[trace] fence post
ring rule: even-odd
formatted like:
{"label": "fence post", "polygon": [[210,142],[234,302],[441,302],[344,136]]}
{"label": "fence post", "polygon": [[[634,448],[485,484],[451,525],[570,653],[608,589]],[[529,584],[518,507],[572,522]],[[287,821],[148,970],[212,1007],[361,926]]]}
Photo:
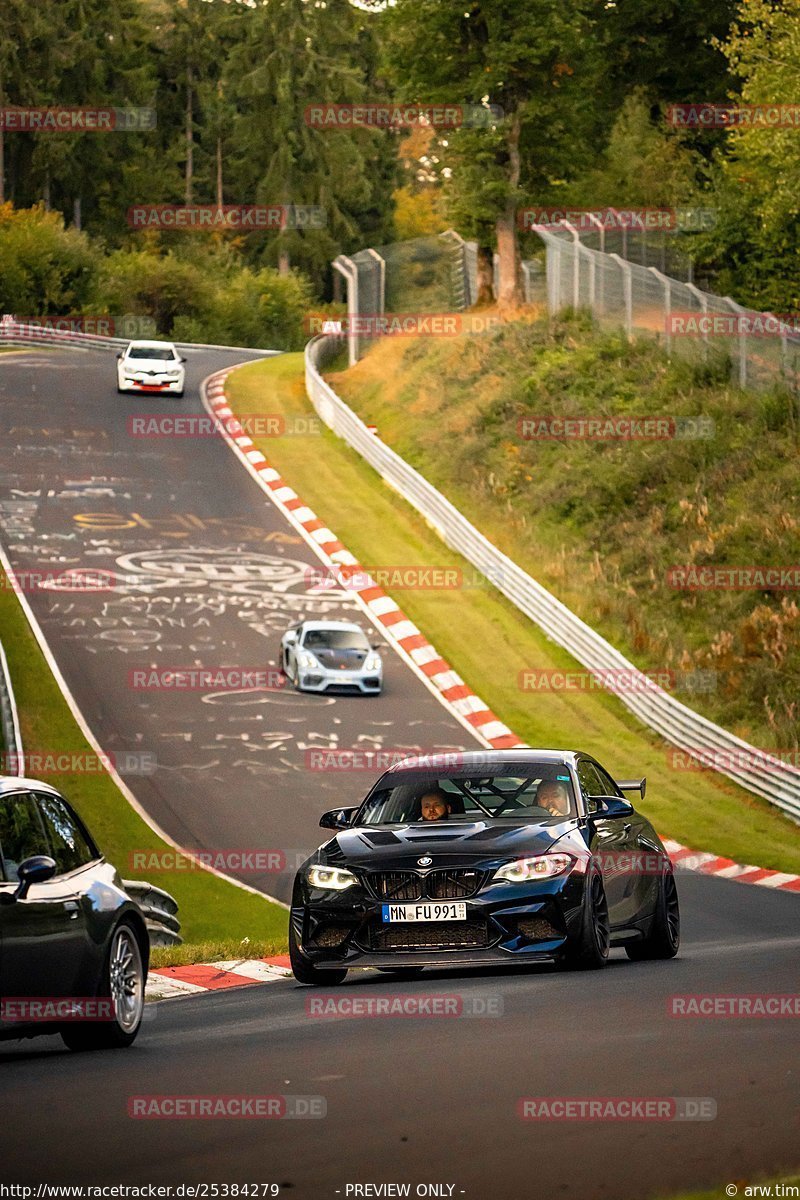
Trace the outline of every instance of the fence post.
{"label": "fence post", "polygon": [[[708,299],[705,293],[704,293],[692,283],[688,282],[684,285],[695,297],[699,301],[703,315],[707,315],[708,309]],[[704,361],[708,361],[709,336],[706,322],[703,334],[704,350]]]}
{"label": "fence post", "polygon": [[379,277],[378,296],[378,311],[381,316],[385,313],[385,275],[386,263],[382,256],[373,248],[368,248],[367,253],[373,256],[377,260]]}
{"label": "fence post", "polygon": [[672,342],[672,332],[670,327],[671,307],[671,280],[655,267],[650,267],[649,269],[662,285],[664,289],[664,335],[665,347],[668,354],[671,352]]}
{"label": "fence post", "polygon": [[359,357],[358,335],[355,331],[359,312],[358,281],[358,273],[356,265],[351,258],[340,254],[334,261],[332,265],[345,279],[347,284],[348,326],[347,334],[348,344],[348,362],[350,366],[355,365]]}
{"label": "fence post", "polygon": [[632,274],[630,264],[617,254],[612,254],[609,257],[615,260],[619,266],[623,274],[623,287],[625,303],[625,326],[628,339],[632,339],[633,318],[632,303]]}

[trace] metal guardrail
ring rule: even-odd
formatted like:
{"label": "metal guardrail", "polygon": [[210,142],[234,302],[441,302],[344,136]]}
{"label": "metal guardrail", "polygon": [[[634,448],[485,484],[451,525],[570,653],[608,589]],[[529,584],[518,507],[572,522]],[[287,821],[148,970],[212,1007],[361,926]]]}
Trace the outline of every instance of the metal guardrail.
{"label": "metal guardrail", "polygon": [[169,946],[181,944],[183,940],[179,933],[180,923],[177,917],[178,903],[169,893],[144,881],[122,880],[123,886],[128,894],[142,909],[152,946]]}
{"label": "metal guardrail", "polygon": [[358,416],[340,399],[319,372],[322,363],[339,349],[339,339],[318,336],[308,343],[305,353],[305,381],[309,397],[321,420],[358,453],[435,528],[442,540],[476,567],[509,600],[590,672],[623,672],[642,689],[615,691],[621,701],[650,729],[694,757],[704,752],[704,761],[746,789],[766,799],[794,819],[800,821],[800,771],[745,742],[687,707],[655,684],[600,635],[496,547],[433,486],[365,426]]}
{"label": "metal guardrail", "polygon": [[5,770],[0,773],[13,774],[17,776],[24,776],[24,764],[21,732],[12,682],[5,653],[1,642],[0,645],[0,726],[2,730],[5,753],[4,767],[14,766],[14,770]]}
{"label": "metal guardrail", "polygon": [[[0,343],[15,345],[33,346],[51,343],[81,346],[88,349],[123,348],[133,339],[128,337],[115,337],[68,330],[59,330],[33,324],[21,324],[3,317],[0,321]],[[269,349],[212,344],[181,342],[155,334],[152,338],[145,338],[141,340],[170,341],[179,348],[252,353],[268,356],[273,356],[284,352]]]}

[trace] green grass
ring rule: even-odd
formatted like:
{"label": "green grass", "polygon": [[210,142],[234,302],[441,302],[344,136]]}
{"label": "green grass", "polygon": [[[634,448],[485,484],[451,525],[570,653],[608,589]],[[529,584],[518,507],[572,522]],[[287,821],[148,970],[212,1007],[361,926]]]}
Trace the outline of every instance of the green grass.
{"label": "green grass", "polygon": [[[156,852],[167,848],[128,803],[108,774],[104,773],[52,775],[45,780],[63,792],[84,819],[103,852],[124,878],[143,878],[171,893],[178,902],[186,953],[196,953],[197,943],[212,942],[229,946],[248,936],[252,944],[268,944],[276,954],[286,951],[287,914],[281,907],[206,872],[137,871],[130,865],[132,852]],[[0,638],[6,652],[18,706],[24,748],[45,752],[92,753],[73,717],[31,631],[18,600],[0,570]]]}
{"label": "green grass", "polygon": [[[520,737],[532,745],[584,748],[621,776],[648,775],[648,793],[643,808],[661,832],[691,846],[781,870],[800,872],[800,840],[796,826],[765,802],[712,774],[675,772],[667,763],[668,746],[645,730],[614,696],[597,693],[522,693],[516,682],[522,668],[574,668],[576,663],[494,590],[483,587],[453,593],[421,590],[398,591],[395,598],[461,675]],[[319,436],[262,438],[258,444],[268,459],[364,565],[430,565],[459,567],[468,575],[472,568],[447,548],[414,510],[389,489],[358,455],[325,428]],[[304,391],[302,356],[296,353],[249,365],[231,375],[228,390],[237,413],[281,413],[288,419],[313,413]]]}
{"label": "green grass", "polygon": [[[728,385],[726,365],[668,359],[651,338],[630,344],[620,332],[598,330],[582,317],[549,326],[546,321],[515,320],[480,338],[383,339],[351,370],[329,375],[332,384],[363,419],[378,426],[382,438],[427,477],[496,544],[643,669],[676,671],[679,680],[701,670],[710,688],[679,694],[688,704],[755,746],[800,754],[800,607],[797,591],[731,590],[684,591],[670,586],[666,573],[675,565],[793,566],[800,547],[800,408],[788,394],[742,392]],[[520,437],[519,420],[552,415],[560,417],[652,416],[706,421],[711,437],[599,442],[595,440],[544,441]]]}
{"label": "green grass", "polygon": [[289,951],[286,937],[275,940],[262,940],[223,938],[194,943],[185,943],[179,946],[153,948],[150,965],[154,968],[211,962],[253,959],[283,955]]}

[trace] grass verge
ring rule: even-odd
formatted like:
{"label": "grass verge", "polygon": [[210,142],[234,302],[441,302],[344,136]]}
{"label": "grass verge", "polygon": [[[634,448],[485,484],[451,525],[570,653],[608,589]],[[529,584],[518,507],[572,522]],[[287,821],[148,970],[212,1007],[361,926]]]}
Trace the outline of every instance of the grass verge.
{"label": "grass verge", "polygon": [[[207,942],[229,947],[248,937],[251,944],[269,945],[269,953],[285,953],[287,917],[286,910],[205,871],[179,872],[146,871],[144,876],[131,867],[133,852],[157,852],[168,848],[128,803],[107,773],[52,775],[45,780],[63,792],[87,824],[99,846],[124,878],[143,878],[171,893],[177,899],[185,944],[178,949],[186,961],[197,961]],[[6,653],[18,707],[24,748],[43,752],[94,755],[79,729],[31,631],[18,600],[0,570],[0,636]]]}
{"label": "grass verge", "polygon": [[[492,588],[476,587],[454,593],[419,589],[396,592],[396,599],[460,674],[510,727],[530,745],[584,748],[622,776],[648,775],[648,794],[642,807],[661,832],[693,847],[780,870],[800,873],[800,839],[796,826],[768,804],[713,773],[679,771],[670,766],[668,746],[645,729],[613,695],[600,693],[528,693],[518,689],[518,673],[525,667],[577,669],[573,658],[547,640],[540,630]],[[262,452],[353,553],[367,566],[428,565],[460,568],[468,578],[473,569],[445,546],[415,511],[390,490],[356,453],[325,428],[317,435],[256,439]],[[284,415],[290,429],[292,418],[314,414],[304,390],[302,355],[290,354],[239,368],[229,379],[228,390],[237,415],[274,413]]]}

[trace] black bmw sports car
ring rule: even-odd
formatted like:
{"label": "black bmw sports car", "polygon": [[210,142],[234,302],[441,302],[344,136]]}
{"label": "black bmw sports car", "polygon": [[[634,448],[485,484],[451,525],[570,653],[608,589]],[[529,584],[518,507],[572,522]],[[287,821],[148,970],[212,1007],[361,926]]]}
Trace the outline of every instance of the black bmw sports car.
{"label": "black bmw sports car", "polygon": [[150,942],[142,910],[125,892],[116,869],[104,859],[83,823],[63,797],[49,785],[31,780],[0,777],[0,1040],[58,1033],[72,1050],[126,1047],[134,1041],[142,1021]]}
{"label": "black bmw sports car", "polygon": [[325,813],[320,826],[337,831],[297,872],[290,915],[290,952],[294,975],[301,983],[327,985],[342,982],[349,968],[373,967],[409,976],[426,967],[528,963],[544,960],[586,969],[604,967],[612,946],[623,946],[631,959],[667,959],[677,954],[680,937],[679,905],[671,861],[651,823],[637,812],[622,792],[645,791],[645,779],[615,781],[596,760],[580,752],[506,749],[405,760],[384,773],[359,806]]}

